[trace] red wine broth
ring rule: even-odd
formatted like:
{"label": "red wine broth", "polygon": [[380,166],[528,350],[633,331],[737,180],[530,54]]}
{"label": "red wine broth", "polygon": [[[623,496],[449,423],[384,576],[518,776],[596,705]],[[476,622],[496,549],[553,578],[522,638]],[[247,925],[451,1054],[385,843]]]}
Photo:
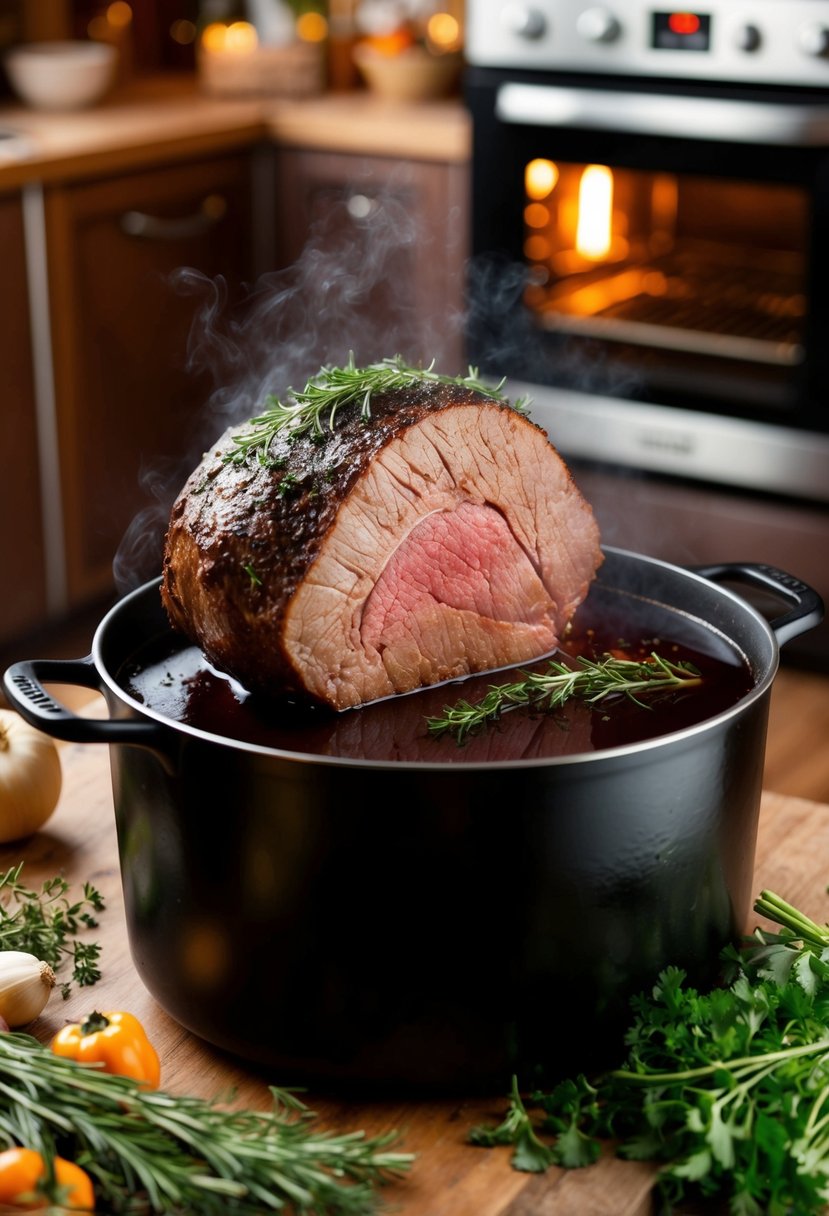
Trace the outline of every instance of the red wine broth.
{"label": "red wine broth", "polygon": [[145,645],[118,673],[123,691],[155,715],[219,737],[294,753],[388,762],[397,760],[455,764],[565,757],[639,743],[691,727],[727,711],[749,692],[754,684],[746,660],[733,643],[703,621],[674,609],[597,583],[571,623],[554,658],[572,666],[580,655],[599,661],[607,655],[640,660],[655,652],[674,663],[690,663],[700,671],[702,683],[684,690],[651,692],[642,697],[647,708],[620,695],[592,707],[574,699],[552,713],[521,709],[510,710],[459,745],[451,735],[431,736],[426,721],[460,699],[475,703],[493,685],[516,680],[520,671],[546,671],[548,658],[521,667],[469,677],[338,713],[291,698],[271,700],[252,694],[210,664],[199,649],[180,636],[169,632]]}

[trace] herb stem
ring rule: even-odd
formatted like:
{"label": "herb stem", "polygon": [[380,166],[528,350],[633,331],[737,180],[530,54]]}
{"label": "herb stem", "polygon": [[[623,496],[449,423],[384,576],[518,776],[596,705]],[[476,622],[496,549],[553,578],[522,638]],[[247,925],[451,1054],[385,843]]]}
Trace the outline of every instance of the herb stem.
{"label": "herb stem", "polygon": [[814,1139],[818,1132],[829,1124],[829,1113],[823,1115],[821,1119],[815,1121],[815,1117],[829,1099],[829,1089],[823,1089],[818,1095],[810,1111],[804,1130],[804,1135]]}
{"label": "herb stem", "polygon": [[789,930],[802,940],[821,947],[829,946],[829,927],[822,927],[772,891],[763,890],[754,905],[754,910],[759,914]]}
{"label": "herb stem", "polygon": [[825,1051],[829,1052],[829,1038],[824,1038],[815,1042],[803,1044],[756,1056],[749,1056],[726,1060],[716,1060],[707,1065],[696,1068],[674,1072],[651,1072],[645,1073],[628,1070],[614,1070],[610,1075],[616,1079],[640,1084],[653,1085],[701,1079],[720,1071],[734,1073],[738,1070],[745,1070],[746,1075],[754,1072],[758,1065],[772,1062],[776,1064],[780,1062]]}
{"label": "herb stem", "polygon": [[426,719],[428,731],[434,736],[453,734],[460,745],[469,735],[512,709],[523,707],[551,712],[575,696],[593,707],[611,696],[624,696],[646,709],[645,704],[639,698],[641,694],[699,686],[703,682],[700,672],[689,663],[672,663],[653,651],[647,659],[640,661],[607,656],[598,662],[581,656],[575,669],[550,659],[544,672],[522,672],[520,680],[490,687],[485,696],[474,705],[464,699],[451,706],[445,706],[442,715]]}

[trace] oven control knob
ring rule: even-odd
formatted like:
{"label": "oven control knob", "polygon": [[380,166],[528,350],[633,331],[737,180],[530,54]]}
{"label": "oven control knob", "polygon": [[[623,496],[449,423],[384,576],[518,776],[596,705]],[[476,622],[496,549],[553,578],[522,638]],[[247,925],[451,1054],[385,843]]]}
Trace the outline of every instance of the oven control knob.
{"label": "oven control knob", "polygon": [[543,36],[547,28],[547,20],[543,11],[532,4],[519,2],[510,4],[502,10],[502,22],[511,33],[530,41],[537,40]]}
{"label": "oven control knob", "polygon": [[609,43],[614,41],[619,37],[622,28],[620,22],[609,9],[597,6],[583,10],[577,19],[576,27],[578,34],[587,41],[595,43]]}
{"label": "oven control knob", "polygon": [[760,49],[762,42],[762,35],[760,30],[756,25],[750,24],[745,24],[738,29],[736,39],[736,45],[737,49],[748,53],[752,53]]}
{"label": "oven control knob", "polygon": [[797,40],[799,48],[803,53],[815,58],[829,57],[829,26],[815,22],[803,26],[798,30]]}

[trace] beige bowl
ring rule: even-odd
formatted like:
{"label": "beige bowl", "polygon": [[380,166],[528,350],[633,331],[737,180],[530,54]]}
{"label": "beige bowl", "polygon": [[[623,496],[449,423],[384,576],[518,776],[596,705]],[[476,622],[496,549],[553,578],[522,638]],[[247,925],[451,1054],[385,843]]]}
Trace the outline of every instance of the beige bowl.
{"label": "beige bowl", "polygon": [[22,101],[35,108],[54,110],[71,110],[83,108],[97,102],[112,84],[118,53],[112,45],[91,41],[60,41],[23,44],[7,52],[5,65],[11,85]]}
{"label": "beige bowl", "polygon": [[358,44],[353,53],[355,62],[369,88],[389,100],[411,101],[432,99],[446,95],[456,82],[461,66],[460,56],[455,54],[433,55],[420,47],[412,47],[395,54],[385,54],[365,44]]}

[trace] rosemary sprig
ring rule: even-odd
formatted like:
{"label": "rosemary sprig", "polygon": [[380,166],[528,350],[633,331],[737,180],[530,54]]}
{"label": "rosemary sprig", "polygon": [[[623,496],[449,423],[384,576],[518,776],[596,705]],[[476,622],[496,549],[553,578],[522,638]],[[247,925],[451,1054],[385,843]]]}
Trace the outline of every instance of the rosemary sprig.
{"label": "rosemary sprig", "polygon": [[145,1089],[140,1082],[57,1056],[26,1034],[0,1034],[0,1138],[35,1148],[49,1158],[56,1153],[75,1161],[90,1173],[105,1210],[113,1213],[218,1216],[261,1216],[267,1212],[316,1213],[327,1216],[363,1216],[376,1210],[375,1186],[408,1170],[413,1156],[394,1150],[396,1132],[369,1138],[361,1132],[338,1134],[317,1130],[316,1117],[292,1094],[272,1087],[273,1109],[267,1112],[227,1109],[213,1101]]}
{"label": "rosemary sprig", "polygon": [[605,656],[600,662],[579,656],[577,669],[550,659],[544,672],[522,672],[518,681],[491,686],[485,696],[476,704],[462,699],[452,706],[445,706],[442,716],[427,718],[428,732],[434,736],[453,734],[460,745],[473,732],[498,719],[504,712],[521,707],[550,712],[560,707],[571,698],[577,698],[593,706],[609,697],[621,695],[646,708],[639,698],[640,694],[696,686],[702,683],[700,672],[690,663],[674,663],[653,652],[646,660],[638,661]]}
{"label": "rosemary sprig", "polygon": [[[72,962],[72,977],[79,986],[90,986],[101,978],[99,967],[100,947],[97,943],[80,941],[76,936],[83,928],[94,928],[98,925],[94,915],[104,909],[104,900],[91,883],[84,883],[82,898],[73,900],[68,899],[69,884],[59,875],[44,881],[39,891],[26,887],[20,878],[24,863],[20,862],[0,875],[0,950],[17,950],[31,953],[56,969],[67,960]],[[60,984],[63,997],[68,997],[71,986],[68,981]]]}
{"label": "rosemary sprig", "polygon": [[[453,377],[434,372],[434,362],[425,368],[416,368],[405,363],[400,354],[358,369],[352,352],[345,367],[324,367],[307,382],[303,390],[288,389],[285,402],[270,394],[266,399],[267,410],[250,420],[246,428],[233,438],[234,448],[225,457],[225,462],[244,463],[251,455],[266,463],[269,445],[280,432],[285,432],[293,439],[308,433],[317,438],[323,437],[325,427],[333,431],[336,414],[343,408],[358,406],[363,420],[370,419],[372,396],[425,383],[455,385],[475,390],[496,401],[507,400],[502,392],[504,380],[493,386],[480,380],[477,369],[470,367],[466,376]],[[520,410],[526,407],[526,400],[514,402],[514,408]]]}

